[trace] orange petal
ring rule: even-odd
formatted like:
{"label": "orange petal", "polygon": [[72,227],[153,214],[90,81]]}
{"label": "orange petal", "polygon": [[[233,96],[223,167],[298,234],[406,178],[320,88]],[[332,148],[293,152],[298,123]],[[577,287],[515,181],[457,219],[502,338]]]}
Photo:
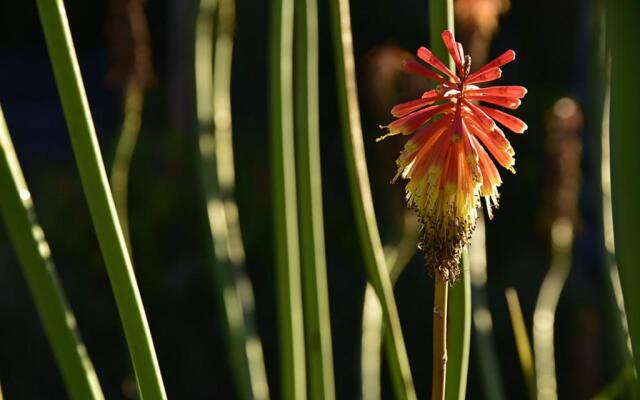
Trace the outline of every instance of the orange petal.
{"label": "orange petal", "polygon": [[439,59],[434,55],[431,51],[424,47],[420,47],[417,52],[418,57],[436,69],[452,78],[454,82],[459,83],[460,79]]}
{"label": "orange petal", "polygon": [[481,109],[476,105],[469,101],[463,100],[464,104],[468,107],[468,112],[465,113],[465,116],[470,118],[485,129],[489,131],[495,129],[496,125],[494,121]]}
{"label": "orange petal", "polygon": [[523,133],[528,127],[526,123],[516,117],[499,110],[484,106],[477,106],[482,110],[491,117],[515,133]]}
{"label": "orange petal", "polygon": [[487,70],[480,74],[475,75],[475,74],[470,75],[465,82],[465,84],[472,84],[492,81],[500,78],[502,73],[501,68],[495,67],[497,68],[492,68]]}
{"label": "orange petal", "polygon": [[518,98],[508,97],[491,96],[485,95],[476,95],[472,94],[465,97],[471,100],[476,100],[486,102],[497,105],[507,108],[512,109],[517,109],[521,105],[521,101]]}
{"label": "orange petal", "polygon": [[443,83],[447,82],[446,79],[435,72],[425,67],[417,62],[413,60],[403,60],[403,67],[406,72],[418,75]]}
{"label": "orange petal", "polygon": [[429,105],[443,98],[442,95],[433,94],[433,95],[414,100],[399,104],[393,107],[391,111],[391,114],[396,117],[402,117],[412,112]]}
{"label": "orange petal", "polygon": [[469,125],[470,130],[482,143],[490,153],[491,153],[498,163],[504,167],[513,171],[513,165],[515,161],[513,157],[514,151],[507,139],[499,128],[492,131],[486,131],[474,124]]}
{"label": "orange petal", "polygon": [[387,126],[390,135],[391,134],[401,133],[406,135],[414,132],[418,128],[434,116],[447,110],[453,107],[453,103],[444,103],[446,104],[432,106],[416,111],[394,121]]}
{"label": "orange petal", "polygon": [[471,94],[486,95],[490,95],[502,97],[509,97],[522,98],[527,94],[527,89],[521,86],[491,86],[493,87],[488,87],[476,89],[465,90],[465,93]]}
{"label": "orange petal", "polygon": [[448,51],[452,57],[457,68],[459,73],[462,71],[463,65],[463,57],[459,47],[458,47],[453,35],[450,31],[444,30],[441,35],[443,41]]}
{"label": "orange petal", "polygon": [[516,55],[513,50],[508,50],[502,54],[491,61],[473,73],[468,77],[468,80],[474,80],[477,76],[482,74],[491,69],[499,67],[508,63],[514,60]]}

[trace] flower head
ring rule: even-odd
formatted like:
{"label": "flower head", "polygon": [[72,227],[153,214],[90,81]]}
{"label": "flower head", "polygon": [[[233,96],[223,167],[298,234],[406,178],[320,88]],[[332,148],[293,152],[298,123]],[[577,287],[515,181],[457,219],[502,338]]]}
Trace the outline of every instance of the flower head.
{"label": "flower head", "polygon": [[434,69],[412,60],[404,61],[404,70],[438,82],[436,88],[425,92],[421,98],[396,105],[390,112],[396,119],[387,126],[388,133],[379,139],[398,134],[413,135],[407,142],[397,161],[398,170],[394,181],[399,177],[409,180],[406,189],[408,205],[416,209],[424,226],[421,246],[425,253],[428,266],[441,273],[444,279],[456,280],[459,275],[459,258],[475,227],[481,196],[485,199],[488,215],[492,218],[492,208],[498,205],[498,188],[502,182],[494,161],[514,173],[514,151],[497,122],[515,133],[523,133],[528,126],[520,119],[479,102],[516,110],[527,91],[522,86],[505,86],[479,87],[478,84],[493,81],[501,77],[501,67],[515,59],[515,51],[509,50],[473,73],[470,73],[471,58],[465,55],[461,44],[456,42],[451,32],[444,30],[442,38],[455,64],[455,73],[426,48],[422,46],[417,52],[418,57]]}

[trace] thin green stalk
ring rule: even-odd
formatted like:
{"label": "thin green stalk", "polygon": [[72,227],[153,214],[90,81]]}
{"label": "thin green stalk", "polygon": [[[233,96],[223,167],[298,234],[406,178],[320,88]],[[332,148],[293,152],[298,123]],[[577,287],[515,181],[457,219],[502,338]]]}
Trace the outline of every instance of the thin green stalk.
{"label": "thin green stalk", "polygon": [[287,400],[301,400],[306,398],[305,340],[304,335],[298,229],[298,217],[296,199],[296,174],[295,170],[292,72],[293,74],[293,39],[294,7],[293,0],[273,0],[270,47],[270,77],[271,149],[274,219],[274,233],[276,257],[277,293],[280,345],[281,398]]}
{"label": "thin green stalk", "polygon": [[376,221],[366,162],[358,102],[349,7],[349,0],[332,0],[330,2],[338,94],[346,161],[356,222],[369,281],[374,288],[382,306],[384,320],[385,348],[387,352],[389,368],[396,398],[403,400],[416,398],[415,392],[392,286],[387,267]]}
{"label": "thin green stalk", "polygon": [[449,290],[447,330],[447,337],[448,347],[447,351],[448,359],[446,387],[446,393],[445,398],[449,400],[464,400],[466,396],[467,381],[470,347],[471,325],[471,282],[468,253],[465,248],[461,261],[461,280]]}
{"label": "thin green stalk", "polygon": [[[605,65],[603,69],[604,79],[604,95],[602,101],[603,110],[601,116],[601,180],[603,231],[605,256],[604,262],[606,275],[609,281],[610,305],[615,326],[615,334],[616,354],[619,361],[624,365],[633,366],[633,355],[623,295],[618,266],[616,262],[612,203],[611,196],[611,181],[610,136],[609,122],[610,118],[610,57],[603,56]],[[631,372],[635,375],[635,368],[630,368]]]}
{"label": "thin green stalk", "polygon": [[55,269],[48,244],[36,216],[31,196],[18,161],[3,114],[0,107],[0,185],[3,189],[0,193],[0,208],[11,240],[23,269],[24,274],[62,375],[69,397],[75,400],[86,399],[103,399],[104,397],[95,371],[80,335],[73,312],[69,306]]}
{"label": "thin green stalk", "polygon": [[114,202],[122,228],[123,233],[130,255],[132,250],[130,241],[128,211],[128,186],[130,166],[136,144],[139,136],[142,119],[142,112],[144,101],[144,95],[141,85],[132,78],[125,89],[124,100],[124,117],[116,148],[113,164],[111,169],[110,180]]}
{"label": "thin green stalk", "polygon": [[165,392],[150,332],[130,259],[115,209],[87,100],[62,0],[37,0],[37,5],[67,124],[80,176],[117,305],[135,372],[141,397],[154,400],[167,398]]}
{"label": "thin green stalk", "polygon": [[[381,353],[383,333],[383,317],[380,303],[371,284],[367,284],[365,291],[363,306],[362,334],[361,345],[361,386],[362,400],[379,400],[381,396]],[[394,246],[385,246],[385,260],[390,269],[389,273],[393,286],[417,250],[416,244],[419,239],[419,229],[415,215],[412,211],[407,210],[404,227],[404,231],[400,241]]]}
{"label": "thin green stalk", "polygon": [[517,293],[514,288],[510,287],[504,290],[507,303],[515,341],[523,376],[527,386],[530,400],[536,399],[536,382],[534,370],[532,349],[524,318]]}
{"label": "thin green stalk", "polygon": [[573,241],[573,226],[571,221],[565,218],[560,218],[552,224],[552,258],[550,267],[543,281],[535,308],[533,320],[533,332],[537,395],[539,399],[557,399],[557,392],[554,341],[555,316],[558,303],[562,290],[570,272],[571,262],[571,249]]}
{"label": "thin green stalk", "polygon": [[497,357],[493,327],[492,315],[490,310],[486,285],[487,281],[487,268],[484,217],[480,215],[469,249],[469,257],[470,277],[472,288],[473,334],[475,358],[478,364],[478,372],[480,376],[486,399],[499,400],[505,400],[504,385]]}
{"label": "thin green stalk", "polygon": [[296,94],[296,134],[300,219],[300,237],[304,302],[305,331],[309,388],[309,396],[310,400],[335,399],[335,393],[329,303],[324,238],[320,152],[318,91],[318,38],[317,5],[316,0],[295,0],[296,58],[295,66]]}
{"label": "thin green stalk", "polygon": [[[640,291],[638,287],[640,280],[640,269],[637,264],[638,225],[640,227],[640,187],[637,180],[638,152],[640,145],[640,137],[637,133],[637,129],[640,124],[640,116],[635,105],[637,91],[640,86],[640,76],[637,72],[638,41],[633,39],[640,35],[640,26],[637,22],[637,15],[640,15],[640,2],[632,0],[607,0],[607,42],[611,52],[611,101],[610,120],[611,178],[615,247],[632,345],[636,371],[640,371],[640,302]],[[637,395],[640,391],[640,382],[636,376],[635,387]]]}
{"label": "thin green stalk", "polygon": [[[468,256],[465,250],[461,262],[462,270],[461,281],[450,289],[448,305],[448,330],[447,340],[449,345],[448,354],[448,365],[446,393],[446,399],[465,399],[466,390],[471,330],[471,280],[469,276]],[[430,29],[430,47],[433,53],[442,60],[448,60],[449,67],[455,70],[453,62],[441,39],[441,34],[444,29],[454,32],[454,15],[453,0],[429,0]]]}
{"label": "thin green stalk", "polygon": [[229,342],[230,362],[234,376],[238,397],[245,399],[269,399],[269,394],[261,342],[256,332],[255,319],[255,307],[252,287],[244,267],[245,257],[239,224],[237,206],[234,199],[235,175],[233,160],[230,89],[235,9],[233,0],[201,0],[196,22],[195,51],[196,100],[198,121],[198,140],[202,182],[213,251],[213,270],[227,330],[226,337]]}

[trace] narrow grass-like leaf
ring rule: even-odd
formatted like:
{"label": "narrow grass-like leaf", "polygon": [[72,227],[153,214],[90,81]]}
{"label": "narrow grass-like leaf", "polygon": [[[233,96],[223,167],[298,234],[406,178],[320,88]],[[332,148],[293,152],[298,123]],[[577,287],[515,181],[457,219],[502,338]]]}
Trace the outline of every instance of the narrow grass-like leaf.
{"label": "narrow grass-like leaf", "polygon": [[0,188],[0,208],[10,237],[21,265],[35,304],[42,322],[64,381],[69,397],[75,400],[104,398],[97,376],[79,332],[73,312],[69,306],[55,269],[48,244],[36,216],[31,196],[18,161],[3,114],[0,108]]}
{"label": "narrow grass-like leaf", "polygon": [[450,288],[449,293],[447,337],[448,347],[447,351],[448,361],[445,398],[449,400],[464,400],[466,396],[467,381],[470,347],[471,325],[471,282],[468,251],[464,250],[461,261],[461,279],[456,285]]}
{"label": "narrow grass-like leaf", "polygon": [[272,198],[274,214],[274,231],[276,262],[277,300],[280,350],[281,398],[285,400],[302,400],[306,398],[305,344],[303,320],[297,207],[296,198],[296,182],[294,140],[293,101],[293,48],[294,4],[293,0],[273,0],[272,5],[272,12],[270,46],[270,85]]}
{"label": "narrow grass-like leaf", "polygon": [[[636,371],[640,371],[640,272],[637,249],[638,245],[638,228],[640,224],[640,185],[638,185],[638,150],[640,146],[640,137],[637,133],[640,117],[636,105],[637,91],[640,86],[640,75],[637,71],[637,55],[639,50],[637,38],[640,34],[640,26],[637,22],[637,15],[640,15],[640,3],[632,0],[607,0],[607,41],[611,54],[611,88],[610,133],[612,199],[616,257],[619,269],[635,363]],[[636,394],[640,392],[640,384],[636,376]]]}
{"label": "narrow grass-like leaf", "polygon": [[527,386],[530,400],[536,399],[536,385],[531,344],[517,293],[514,288],[509,287],[505,291],[505,295],[507,303],[515,341],[523,376]]}
{"label": "narrow grass-like leaf", "polygon": [[132,250],[130,239],[128,209],[128,187],[131,162],[141,128],[144,93],[139,83],[132,80],[125,89],[124,100],[124,113],[122,126],[119,135],[112,167],[110,175],[110,182],[112,190],[114,202],[122,228],[124,237],[130,254]]}
{"label": "narrow grass-like leaf", "polygon": [[493,333],[493,323],[492,316],[489,306],[488,295],[486,286],[487,282],[487,268],[484,218],[480,214],[477,226],[470,243],[469,252],[469,262],[473,301],[472,306],[472,313],[474,352],[484,392],[486,399],[499,400],[505,399],[504,386],[497,358],[495,339]]}
{"label": "narrow grass-like leaf", "polygon": [[269,394],[261,343],[256,331],[253,290],[244,267],[245,257],[239,224],[237,206],[234,199],[235,175],[233,159],[230,90],[234,24],[235,16],[234,0],[201,0],[196,21],[195,46],[195,73],[199,155],[204,198],[212,243],[212,269],[226,326],[226,337],[229,346],[230,360],[238,396],[244,399],[269,399]]}
{"label": "narrow grass-like leaf", "polygon": [[[608,282],[609,304],[613,323],[615,327],[615,350],[614,354],[617,362],[633,372],[633,355],[629,333],[628,322],[618,267],[615,256],[615,246],[611,192],[610,131],[609,127],[610,113],[610,57],[603,55],[602,79],[603,87],[601,123],[601,149],[601,173],[600,177],[602,200],[602,222],[605,258],[604,260],[605,272]],[[604,48],[602,53],[607,54]]]}
{"label": "narrow grass-like leaf", "polygon": [[[361,388],[362,400],[379,400],[381,396],[381,355],[383,332],[382,310],[374,289],[371,284],[367,284],[365,291],[363,306],[362,336],[361,343]],[[407,211],[401,240],[394,246],[385,246],[385,259],[388,267],[391,280],[394,285],[417,250],[417,243],[419,239],[419,228],[415,214],[411,211]]]}
{"label": "narrow grass-like leaf", "polygon": [[84,190],[121,319],[135,372],[141,397],[149,399],[165,399],[166,395],[148,324],[130,259],[115,209],[87,100],[62,0],[37,0],[37,5],[66,120],[75,157]]}
{"label": "narrow grass-like leaf", "polygon": [[396,398],[402,400],[416,398],[414,387],[390,278],[380,240],[369,182],[358,103],[349,6],[348,0],[330,0],[332,31],[336,69],[337,87],[346,159],[353,206],[368,278],[380,301],[383,310],[385,348],[387,352],[389,368]]}
{"label": "narrow grass-like leaf", "polygon": [[317,5],[316,0],[296,0],[295,7],[296,50],[295,65],[296,139],[298,175],[298,202],[300,209],[300,237],[304,303],[304,313],[306,348],[309,388],[309,400],[330,400],[335,398],[334,375],[327,276],[324,237],[321,170],[320,153],[318,87],[318,38]]}

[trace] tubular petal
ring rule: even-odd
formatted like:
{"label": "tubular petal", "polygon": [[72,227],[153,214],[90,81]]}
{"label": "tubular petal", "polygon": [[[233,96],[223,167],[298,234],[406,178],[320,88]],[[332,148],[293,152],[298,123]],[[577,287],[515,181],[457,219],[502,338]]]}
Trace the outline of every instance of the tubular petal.
{"label": "tubular petal", "polygon": [[493,156],[499,164],[508,169],[512,170],[513,164],[514,164],[513,151],[509,143],[504,139],[506,142],[506,147],[503,141],[498,139],[501,136],[489,135],[497,130],[486,132],[476,126],[471,123],[470,129],[475,136],[479,139],[486,148]]}
{"label": "tubular petal", "polygon": [[528,128],[527,124],[518,118],[502,111],[488,107],[484,106],[478,106],[479,108],[491,117],[515,133],[522,133]]}
{"label": "tubular petal", "polygon": [[434,116],[444,111],[453,107],[453,103],[445,103],[445,104],[428,107],[418,111],[416,111],[394,121],[388,125],[389,134],[395,134],[400,133],[405,134],[410,134]]}
{"label": "tubular petal", "polygon": [[494,86],[492,87],[488,87],[476,89],[471,89],[465,90],[465,93],[472,94],[485,95],[489,95],[501,97],[509,97],[522,98],[527,94],[527,89],[521,86]]}
{"label": "tubular petal", "polygon": [[486,64],[468,77],[468,80],[474,80],[475,77],[491,69],[495,68],[500,67],[514,60],[516,55],[513,50],[508,50],[502,54]]}
{"label": "tubular petal", "polygon": [[447,82],[447,79],[446,79],[435,72],[425,67],[417,62],[413,60],[403,60],[403,67],[406,72],[418,75],[443,83]]}
{"label": "tubular petal", "polygon": [[465,115],[480,126],[489,131],[495,129],[496,125],[492,118],[488,116],[485,112],[476,105],[469,101],[464,100],[464,105],[467,106]]}
{"label": "tubular petal", "polygon": [[512,109],[517,109],[521,105],[521,101],[517,98],[505,97],[492,96],[484,95],[477,95],[471,94],[466,97],[471,100],[476,100],[486,102],[507,108]]}
{"label": "tubular petal", "polygon": [[391,111],[391,114],[396,117],[402,117],[410,113],[419,109],[427,106],[443,98],[443,96],[435,94],[430,96],[429,96],[399,104],[393,107]]}
{"label": "tubular petal", "polygon": [[480,74],[474,76],[470,76],[465,82],[465,84],[469,84],[487,82],[495,80],[500,78],[502,73],[501,69],[499,67],[495,67],[487,70]]}
{"label": "tubular petal", "polygon": [[417,53],[418,57],[436,69],[452,78],[454,82],[459,83],[460,79],[447,67],[446,67],[444,63],[435,56],[431,51],[424,47],[420,47]]}
{"label": "tubular petal", "polygon": [[448,51],[452,57],[457,68],[459,73],[461,73],[463,65],[463,57],[457,44],[451,32],[447,30],[444,30],[441,35],[443,41]]}

